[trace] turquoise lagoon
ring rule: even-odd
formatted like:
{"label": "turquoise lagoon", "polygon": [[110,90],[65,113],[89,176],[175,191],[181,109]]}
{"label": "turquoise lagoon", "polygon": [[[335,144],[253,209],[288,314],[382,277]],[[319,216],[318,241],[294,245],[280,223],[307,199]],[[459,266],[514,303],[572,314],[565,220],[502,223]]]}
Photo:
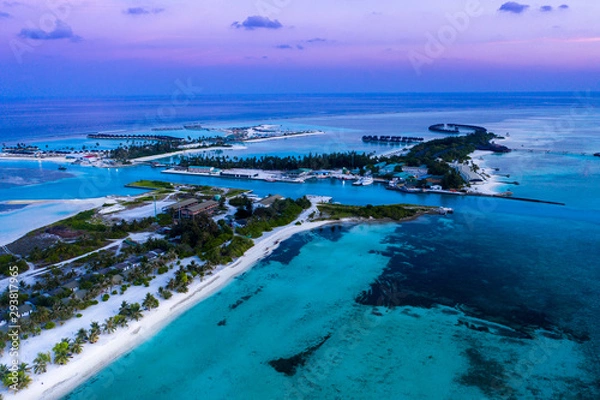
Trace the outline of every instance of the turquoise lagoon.
{"label": "turquoise lagoon", "polygon": [[[276,252],[217,294],[194,307],[151,339],[117,361],[71,394],[66,399],[176,399],[366,399],[388,397],[399,399],[564,398],[592,398],[595,366],[587,334],[597,339],[597,282],[600,277],[581,254],[599,257],[597,237],[581,240],[582,234],[598,229],[596,224],[531,217],[489,214],[472,223],[457,217],[424,217],[411,223],[352,225],[321,229],[298,235],[284,243]],[[460,320],[497,322],[513,327],[526,326],[532,337],[524,338],[469,329]],[[314,349],[294,371],[277,372],[268,362],[291,357]],[[553,239],[566,232],[571,232],[557,247]],[[457,303],[467,312],[456,310]]]}

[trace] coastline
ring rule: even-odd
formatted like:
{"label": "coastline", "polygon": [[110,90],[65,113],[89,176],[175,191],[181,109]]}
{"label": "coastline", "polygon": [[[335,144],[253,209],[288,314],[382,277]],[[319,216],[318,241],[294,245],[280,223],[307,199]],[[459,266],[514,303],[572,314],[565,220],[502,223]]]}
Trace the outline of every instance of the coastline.
{"label": "coastline", "polygon": [[[26,205],[16,210],[7,212],[0,215],[0,220],[3,225],[10,227],[18,226],[19,229],[10,228],[10,233],[5,233],[3,229],[0,229],[0,246],[4,246],[9,244],[22,237],[32,231],[73,216],[83,211],[100,207],[106,202],[111,199],[107,197],[98,197],[100,198],[80,199],[54,200],[13,200],[5,201],[4,204],[19,205]],[[47,209],[40,213],[34,218],[30,216],[36,212],[36,209],[42,209],[48,207],[55,208],[54,212],[49,212]]]}
{"label": "coastline", "polygon": [[[34,398],[57,399],[66,395],[121,356],[148,340],[175,319],[195,305],[223,288],[239,275],[249,270],[261,260],[271,254],[281,242],[299,233],[315,229],[328,224],[348,222],[346,220],[328,221],[305,222],[301,225],[288,225],[267,233],[256,241],[254,246],[236,261],[220,268],[202,282],[197,281],[192,284],[188,293],[183,294],[175,293],[170,300],[162,300],[159,308],[145,312],[144,318],[139,321],[131,321],[127,328],[120,329],[113,335],[101,335],[98,343],[86,345],[82,353],[74,356],[68,364],[60,366],[50,364],[45,374],[39,375],[31,374],[32,382],[28,388],[7,397],[24,400]],[[36,337],[20,342],[25,353],[28,341],[37,339]],[[48,352],[54,343],[47,343]],[[60,332],[65,337],[67,332]],[[39,337],[40,341],[47,338]]]}
{"label": "coastline", "polygon": [[144,162],[171,157],[173,156],[182,155],[212,151],[221,150],[241,150],[246,149],[246,146],[235,145],[230,147],[215,147],[201,148],[181,150],[174,152],[150,156],[142,157],[131,159],[132,163],[140,162]]}
{"label": "coastline", "polygon": [[74,160],[67,160],[65,156],[49,156],[45,157],[23,156],[8,155],[5,153],[0,153],[0,161],[4,160],[9,161],[36,161],[38,162],[43,161],[47,161],[59,163],[70,163]]}
{"label": "coastline", "polygon": [[298,134],[294,134],[285,136],[278,136],[263,138],[244,140],[243,143],[256,143],[269,141],[294,138],[312,136],[320,135],[324,135],[327,134],[323,131],[316,131],[314,132],[310,132]]}
{"label": "coastline", "polygon": [[495,174],[493,169],[487,165],[487,161],[482,157],[488,156],[495,153],[489,151],[477,150],[470,154],[473,161],[476,165],[480,167],[480,175],[486,180],[480,184],[473,184],[469,189],[470,194],[499,195],[503,193],[497,189],[505,184],[499,181],[499,176]]}

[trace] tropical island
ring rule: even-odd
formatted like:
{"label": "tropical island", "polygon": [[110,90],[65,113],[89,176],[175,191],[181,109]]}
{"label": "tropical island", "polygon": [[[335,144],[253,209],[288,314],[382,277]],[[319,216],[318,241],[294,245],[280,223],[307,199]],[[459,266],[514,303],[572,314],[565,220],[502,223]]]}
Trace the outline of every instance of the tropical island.
{"label": "tropical island", "polygon": [[[78,382],[138,343],[193,304],[206,297],[273,251],[280,242],[296,233],[329,224],[351,221],[404,221],[426,214],[442,213],[437,207],[405,205],[367,206],[363,207],[329,204],[330,198],[306,196],[294,200],[276,195],[259,198],[244,190],[192,185],[180,185],[159,181],[137,181],[128,186],[153,190],[135,197],[119,199],[34,231],[7,246],[8,253],[0,256],[0,272],[8,286],[12,270],[18,270],[20,282],[18,291],[10,289],[0,295],[0,306],[4,312],[0,325],[0,344],[5,364],[0,364],[0,374],[5,387],[16,392],[26,389],[33,381],[44,380],[46,386],[34,385],[35,398],[66,390],[57,383],[78,373]],[[16,348],[20,350],[20,364],[7,365],[7,355]]]}

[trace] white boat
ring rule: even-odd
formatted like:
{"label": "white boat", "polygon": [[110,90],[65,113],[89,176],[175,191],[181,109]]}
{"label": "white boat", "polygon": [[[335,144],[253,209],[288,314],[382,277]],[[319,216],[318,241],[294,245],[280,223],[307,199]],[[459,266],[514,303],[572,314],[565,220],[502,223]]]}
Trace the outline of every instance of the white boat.
{"label": "white boat", "polygon": [[366,186],[370,185],[374,183],[374,181],[372,177],[363,177],[354,182],[353,183],[354,186]]}

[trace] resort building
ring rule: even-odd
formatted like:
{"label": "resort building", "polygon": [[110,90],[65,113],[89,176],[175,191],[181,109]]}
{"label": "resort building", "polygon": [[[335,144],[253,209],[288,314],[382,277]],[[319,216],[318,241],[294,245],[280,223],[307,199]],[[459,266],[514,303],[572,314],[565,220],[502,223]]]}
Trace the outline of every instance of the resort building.
{"label": "resort building", "polygon": [[426,165],[422,165],[418,167],[413,167],[403,166],[402,168],[403,172],[413,175],[416,179],[420,179],[424,177],[424,176],[428,174],[428,169]]}
{"label": "resort building", "polygon": [[204,174],[215,174],[215,175],[220,173],[220,170],[216,168],[212,167],[204,166],[188,166],[187,171],[191,173]]}
{"label": "resort building", "polygon": [[469,165],[461,164],[456,164],[458,165],[454,165],[454,167],[465,181],[468,183],[477,183],[482,182],[485,180],[479,174],[473,171]]}
{"label": "resort building", "polygon": [[256,203],[256,207],[263,207],[267,208],[271,206],[275,201],[284,199],[284,197],[280,195],[273,195],[265,198]]}
{"label": "resort building", "polygon": [[164,212],[173,211],[178,212],[188,207],[196,204],[200,201],[194,198],[190,198],[181,201],[177,203],[167,206],[162,209]]}
{"label": "resort building", "polygon": [[29,317],[29,316],[33,310],[33,306],[29,304],[26,303],[21,305],[18,308],[18,313],[20,317]]}
{"label": "resort building", "polygon": [[241,169],[227,169],[229,170],[224,170],[220,173],[222,177],[237,178],[250,179],[258,177],[259,173],[257,170]]}
{"label": "resort building", "polygon": [[182,217],[187,218],[192,218],[199,214],[204,213],[210,214],[214,210],[219,206],[219,203],[215,201],[210,200],[202,203],[193,205],[182,210],[181,213]]}

